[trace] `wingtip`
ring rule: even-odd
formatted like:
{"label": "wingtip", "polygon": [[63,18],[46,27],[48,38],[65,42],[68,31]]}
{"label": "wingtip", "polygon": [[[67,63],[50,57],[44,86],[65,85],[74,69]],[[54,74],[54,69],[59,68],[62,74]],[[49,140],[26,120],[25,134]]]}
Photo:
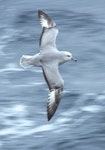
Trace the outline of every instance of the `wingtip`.
{"label": "wingtip", "polygon": [[40,20],[40,24],[41,22],[42,27],[49,28],[55,27],[56,25],[56,23],[48,16],[50,15],[48,15],[44,12],[42,10],[38,10],[38,17]]}
{"label": "wingtip", "polygon": [[42,10],[38,10],[38,13],[42,13]]}
{"label": "wingtip", "polygon": [[42,11],[40,10],[38,10],[38,14],[42,13]]}
{"label": "wingtip", "polygon": [[53,116],[49,116],[48,114],[47,119],[49,121],[50,121],[52,117]]}
{"label": "wingtip", "polygon": [[49,122],[50,121],[52,117],[51,115],[47,114],[47,118]]}
{"label": "wingtip", "polygon": [[46,15],[42,10],[38,10],[38,17],[40,18],[41,15]]}
{"label": "wingtip", "polygon": [[49,122],[50,120],[50,118],[46,118],[48,119]]}
{"label": "wingtip", "polygon": [[38,10],[38,16],[40,19],[41,10]]}
{"label": "wingtip", "polygon": [[49,93],[48,97],[47,108],[47,118],[49,122],[54,115],[58,107],[61,97],[61,89],[52,89]]}
{"label": "wingtip", "polygon": [[47,105],[47,120],[50,121],[52,117],[53,116],[49,113],[48,109],[49,109]]}

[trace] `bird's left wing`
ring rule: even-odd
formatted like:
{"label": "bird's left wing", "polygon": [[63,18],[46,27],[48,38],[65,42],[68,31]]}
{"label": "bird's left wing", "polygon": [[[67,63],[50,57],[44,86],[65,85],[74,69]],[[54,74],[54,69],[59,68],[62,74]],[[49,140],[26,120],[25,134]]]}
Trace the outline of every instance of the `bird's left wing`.
{"label": "bird's left wing", "polygon": [[42,28],[42,32],[40,37],[40,41],[39,44],[41,48],[42,49],[48,46],[56,47],[56,38],[58,33],[58,29],[56,28],[56,24],[47,14],[40,10],[38,12],[38,17],[39,17]]}

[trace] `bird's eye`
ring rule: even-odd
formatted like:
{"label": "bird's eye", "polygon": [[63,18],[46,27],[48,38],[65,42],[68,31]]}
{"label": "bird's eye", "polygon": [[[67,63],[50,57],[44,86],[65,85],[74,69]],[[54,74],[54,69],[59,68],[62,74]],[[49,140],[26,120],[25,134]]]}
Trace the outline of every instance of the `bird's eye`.
{"label": "bird's eye", "polygon": [[67,55],[67,57],[70,57],[70,55]]}

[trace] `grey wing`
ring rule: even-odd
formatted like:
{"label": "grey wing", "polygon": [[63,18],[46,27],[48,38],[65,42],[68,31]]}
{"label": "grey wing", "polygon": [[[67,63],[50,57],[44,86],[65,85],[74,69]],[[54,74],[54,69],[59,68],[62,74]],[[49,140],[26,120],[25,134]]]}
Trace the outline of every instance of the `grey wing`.
{"label": "grey wing", "polygon": [[46,81],[48,85],[50,92],[48,96],[47,111],[48,120],[50,120],[54,114],[56,110],[58,107],[59,103],[61,99],[61,94],[63,90],[64,81],[63,80],[59,72],[58,67],[57,65],[53,65],[49,64],[51,65],[44,65],[42,69],[43,69],[43,73]]}
{"label": "grey wing", "polygon": [[39,10],[38,12],[38,16],[40,20],[40,22],[42,26],[42,32],[40,37],[40,41],[39,44],[41,48],[43,48],[49,46],[56,47],[56,39],[58,32],[58,28],[57,30],[56,25],[54,21],[46,14],[42,11]]}
{"label": "grey wing", "polygon": [[49,89],[50,90],[55,88],[58,89],[56,88],[61,88],[63,90],[64,81],[63,80],[61,74],[60,76],[58,65],[55,63],[51,63],[50,61],[50,63],[42,65],[43,74],[46,81],[48,85]]}

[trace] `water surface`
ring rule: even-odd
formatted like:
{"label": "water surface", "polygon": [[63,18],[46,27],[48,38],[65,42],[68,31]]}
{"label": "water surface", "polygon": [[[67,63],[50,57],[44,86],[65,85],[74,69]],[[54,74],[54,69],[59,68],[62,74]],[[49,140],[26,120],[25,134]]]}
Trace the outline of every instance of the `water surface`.
{"label": "water surface", "polygon": [[[44,150],[48,149],[53,150],[62,150],[66,149],[77,150],[105,150],[105,116],[104,118],[105,111],[105,92],[104,88],[105,84],[105,57],[104,59],[105,51],[104,49],[105,45],[105,3],[101,0],[92,1],[88,0],[84,1],[62,0],[58,2],[45,0],[45,1],[24,0],[18,1],[14,0],[6,1],[0,0],[0,41],[0,111],[0,150],[29,150],[38,149]],[[43,10],[51,16],[56,22],[60,32],[57,38],[57,46],[59,50],[66,50],[72,52],[74,56],[78,59],[78,63],[69,62],[60,67],[60,71],[65,82],[64,94],[58,110],[50,122],[47,121],[46,112],[46,106],[48,90],[42,74],[42,70],[38,68],[24,69],[20,67],[19,62],[21,55],[26,54],[34,55],[35,53],[39,52],[39,46],[38,41],[41,33],[41,29],[37,15],[37,10],[39,9]]]}

